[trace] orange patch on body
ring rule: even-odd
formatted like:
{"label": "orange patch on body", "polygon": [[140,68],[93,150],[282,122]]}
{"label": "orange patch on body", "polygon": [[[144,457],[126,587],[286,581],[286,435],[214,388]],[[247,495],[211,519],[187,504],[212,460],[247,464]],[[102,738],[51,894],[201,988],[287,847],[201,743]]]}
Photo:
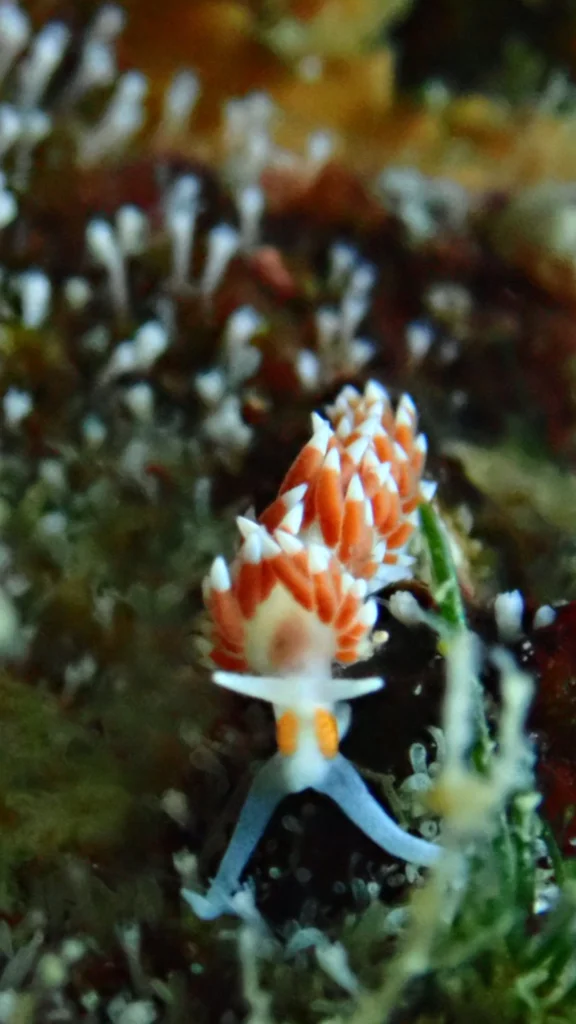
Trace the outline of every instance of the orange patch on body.
{"label": "orange patch on body", "polygon": [[296,752],[298,740],[298,733],[299,725],[297,715],[292,711],[285,711],[276,722],[276,736],[278,749],[281,754],[285,756],[291,756]]}
{"label": "orange patch on body", "polygon": [[338,752],[338,747],[339,741],[337,724],[334,716],[331,712],[321,709],[316,711],[314,716],[315,732],[319,748],[324,757],[331,759],[335,757]]}

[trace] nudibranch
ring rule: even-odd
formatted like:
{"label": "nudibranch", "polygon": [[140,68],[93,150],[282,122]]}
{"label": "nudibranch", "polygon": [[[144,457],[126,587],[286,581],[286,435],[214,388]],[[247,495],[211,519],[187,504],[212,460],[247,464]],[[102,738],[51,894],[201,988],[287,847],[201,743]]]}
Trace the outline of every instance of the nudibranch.
{"label": "nudibranch", "polygon": [[211,918],[231,909],[231,901],[240,886],[240,877],[275,808],[286,794],[311,788],[331,797],[354,823],[388,853],[426,867],[436,861],[440,847],[403,831],[374,799],[351,763],[338,750],[350,722],[349,701],[382,688],[382,678],[346,679],[334,675],[334,666],[356,663],[370,655],[372,630],[377,619],[377,605],[371,594],[380,587],[410,574],[411,560],[405,549],[413,531],[418,503],[431,497],[432,487],[421,480],[426,450],[424,436],[417,433],[416,407],[408,396],[402,397],[394,414],[385,389],[371,380],[362,395],[353,388],[345,387],[327,413],[329,420],[313,415],[313,434],[286,475],[277,498],[256,521],[242,517],[237,520],[242,543],[230,570],[222,557],[216,558],[205,584],[205,599],[212,623],[212,661],[218,668],[213,677],[217,685],[271,703],[276,721],[277,753],[257,772],[227,850],[206,896],[185,889],[183,896],[200,917]]}

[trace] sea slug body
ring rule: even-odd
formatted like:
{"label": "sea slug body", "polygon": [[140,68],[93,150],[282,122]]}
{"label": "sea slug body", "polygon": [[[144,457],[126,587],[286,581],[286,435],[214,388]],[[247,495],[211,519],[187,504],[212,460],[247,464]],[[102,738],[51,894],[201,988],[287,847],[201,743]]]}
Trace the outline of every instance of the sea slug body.
{"label": "sea slug body", "polygon": [[349,680],[333,676],[333,666],[357,663],[370,654],[370,637],[377,618],[377,605],[370,595],[385,585],[410,575],[411,559],[405,550],[412,534],[418,505],[432,496],[433,486],[421,480],[426,452],[425,436],[417,433],[416,407],[408,395],[402,397],[394,414],[385,388],[371,380],[362,393],[346,386],[328,411],[328,420],[313,414],[312,436],[286,474],[278,496],[256,521],[240,517],[237,522],[243,540],[231,568],[218,556],[205,583],[205,599],[213,623],[211,659],[218,668],[213,677],[216,684],[273,704],[278,752],[257,773],[221,865],[206,896],[185,889],[183,896],[200,917],[211,918],[231,909],[231,900],[240,885],[240,876],[278,803],[286,794],[312,788],[331,797],[354,823],[389,853],[420,865],[431,865],[441,853],[438,846],[403,832],[371,795],[352,764],[339,753],[339,743],[350,722],[349,701],[379,689],[384,681],[376,677]]}

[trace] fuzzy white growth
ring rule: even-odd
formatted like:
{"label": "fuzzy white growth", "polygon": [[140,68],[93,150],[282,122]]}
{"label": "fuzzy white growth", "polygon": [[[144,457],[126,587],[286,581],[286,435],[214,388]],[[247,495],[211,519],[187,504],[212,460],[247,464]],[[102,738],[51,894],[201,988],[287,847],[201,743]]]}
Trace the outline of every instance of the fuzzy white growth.
{"label": "fuzzy white growth", "polygon": [[262,216],[265,205],[265,197],[263,189],[256,185],[247,185],[237,191],[236,200],[240,223],[240,244],[243,249],[251,249],[257,241],[259,235]]}
{"label": "fuzzy white growth", "polygon": [[336,145],[336,141],[334,135],[327,131],[320,130],[310,134],[307,140],[307,160],[315,171],[320,170],[332,157],[335,151]]}
{"label": "fuzzy white growth", "polygon": [[192,254],[197,216],[199,211],[199,202],[201,187],[200,180],[193,175],[185,175],[175,181],[166,200],[165,224],[172,243],[172,273],[174,284],[179,288],[187,282]]}
{"label": "fuzzy white growth", "polygon": [[327,308],[319,308],[315,314],[315,322],[317,333],[317,341],[319,349],[323,353],[327,353],[331,351],[337,339],[339,327],[339,316],[334,310]]}
{"label": "fuzzy white growth", "polygon": [[211,297],[224,277],[228,266],[239,246],[239,236],[235,229],[225,223],[215,226],[208,234],[206,259],[201,280],[201,290],[205,297]]}
{"label": "fuzzy white growth", "polygon": [[358,256],[356,249],[347,245],[343,242],[338,242],[333,245],[328,254],[328,287],[338,291],[344,286],[352,271]]}
{"label": "fuzzy white growth", "polygon": [[224,133],[225,144],[228,152],[229,175],[236,180],[239,186],[258,183],[263,170],[271,163],[273,147],[270,135],[270,129],[274,106],[268,95],[264,93],[254,93],[242,99],[229,101],[225,106],[224,113],[225,120]]}
{"label": "fuzzy white growth", "polygon": [[14,649],[18,633],[19,625],[18,615],[15,607],[9,595],[4,588],[0,587],[0,657],[10,654]]}
{"label": "fuzzy white growth", "polygon": [[107,434],[107,429],[103,422],[98,417],[91,415],[87,415],[82,423],[82,432],[85,440],[88,446],[93,449],[98,449],[105,441]]}
{"label": "fuzzy white growth", "polygon": [[194,387],[197,393],[204,402],[209,406],[218,406],[224,397],[226,389],[226,380],[224,375],[221,370],[214,369],[205,371],[196,375],[194,379]]}
{"label": "fuzzy white growth", "polygon": [[27,163],[30,153],[37,144],[49,134],[52,124],[50,116],[41,110],[33,109],[21,113],[18,155],[18,173],[22,176],[27,169]]}
{"label": "fuzzy white growth", "polygon": [[140,327],[136,333],[134,339],[120,343],[114,350],[102,374],[101,382],[104,383],[124,374],[133,373],[146,373],[168,348],[168,336],[165,327],[157,321],[149,321]]}
{"label": "fuzzy white growth", "polygon": [[39,466],[39,477],[52,494],[56,495],[60,495],[66,490],[66,474],[64,464],[58,459],[43,459]]}
{"label": "fuzzy white growth", "polygon": [[78,103],[91,89],[104,87],[112,83],[116,77],[117,69],[115,51],[106,41],[96,38],[87,38],[82,49],[78,66],[60,101],[60,107],[70,107]]}
{"label": "fuzzy white growth", "polygon": [[52,511],[41,516],[37,523],[36,529],[41,536],[48,539],[62,539],[66,537],[68,526],[68,518],[62,511]]}
{"label": "fuzzy white growth", "polygon": [[128,204],[121,207],[116,214],[115,220],[118,243],[124,256],[133,256],[141,254],[146,247],[149,226],[148,219],[142,210],[133,205]]}
{"label": "fuzzy white growth", "polygon": [[2,83],[14,63],[27,44],[30,37],[30,25],[28,17],[21,9],[17,3],[7,2],[0,5],[0,83]]}
{"label": "fuzzy white growth", "polygon": [[28,329],[36,329],[42,326],[49,314],[51,301],[52,289],[50,278],[40,270],[29,270],[19,275],[18,284],[21,297],[22,309],[22,323]]}
{"label": "fuzzy white growth", "polygon": [[164,353],[168,346],[168,335],[164,325],[157,321],[149,321],[140,327],[133,338],[137,354],[137,365],[140,370],[148,370]]}
{"label": "fuzzy white growth", "polygon": [[18,94],[19,107],[24,110],[34,109],[42,99],[45,90],[51,78],[61,61],[67,48],[70,37],[70,31],[63,23],[54,22],[46,24],[35,37],[30,52],[18,68],[19,85]]}
{"label": "fuzzy white growth", "polygon": [[542,605],[537,610],[534,616],[533,623],[534,628],[537,629],[545,628],[553,624],[556,618],[556,611],[549,605]]}
{"label": "fuzzy white growth", "polygon": [[224,397],[218,408],[203,421],[203,430],[207,438],[222,448],[231,452],[238,451],[243,451],[249,446],[252,436],[252,429],[242,420],[239,397],[235,395],[229,395]]}
{"label": "fuzzy white growth", "polygon": [[524,600],[519,590],[499,594],[495,600],[494,607],[496,622],[500,639],[512,643],[522,635],[522,618],[524,610]]}
{"label": "fuzzy white growth", "polygon": [[110,359],[103,372],[102,377],[103,382],[124,374],[135,373],[138,368],[138,364],[136,347],[133,341],[125,341],[117,345]]}
{"label": "fuzzy white growth", "polygon": [[443,726],[446,742],[444,769],[447,776],[460,775],[474,737],[474,729],[477,719],[479,702],[481,698],[478,679],[479,663],[479,649],[477,637],[466,631],[460,631],[451,639],[446,661],[446,689],[443,712]]}
{"label": "fuzzy white growth", "polygon": [[80,311],[85,308],[92,296],[92,290],[90,284],[85,278],[79,277],[71,277],[64,283],[64,294],[66,301],[71,308],[76,311]]}
{"label": "fuzzy white growth", "polygon": [[320,379],[320,363],[318,357],[311,351],[307,349],[302,349],[297,353],[295,367],[299,382],[303,388],[309,391],[313,391],[318,388]]}
{"label": "fuzzy white growth", "polygon": [[376,272],[374,267],[368,264],[359,264],[353,271],[350,277],[347,294],[360,297],[367,297],[375,284],[376,276]]}
{"label": "fuzzy white growth", "polygon": [[339,325],[340,340],[345,346],[349,346],[358,327],[368,311],[368,299],[364,296],[353,294],[348,294],[343,297],[340,308]]}
{"label": "fuzzy white growth", "polygon": [[183,69],[175,74],[165,94],[161,120],[158,132],[163,141],[173,140],[184,133],[200,95],[200,82],[197,76],[189,69]]}
{"label": "fuzzy white growth", "polygon": [[87,166],[115,154],[118,150],[126,147],[144,124],[144,102],[148,89],[148,82],[145,75],[137,71],[127,71],[119,80],[108,106],[99,123],[83,133],[79,143],[79,160]]}
{"label": "fuzzy white growth", "polygon": [[125,404],[135,419],[142,423],[150,423],[154,415],[154,394],[150,385],[145,382],[140,382],[127,388],[124,397]]}
{"label": "fuzzy white growth", "polygon": [[251,346],[250,342],[262,328],[264,324],[263,318],[256,310],[249,306],[243,306],[235,310],[229,317],[224,330],[224,345],[228,382],[231,387],[235,387],[253,375],[260,365],[262,356],[259,350]]}
{"label": "fuzzy white growth", "polygon": [[391,614],[400,622],[404,625],[410,627],[415,626],[427,621],[425,615],[413,594],[407,591],[400,590],[392,594],[389,600],[388,605]]}
{"label": "fuzzy white growth", "polygon": [[14,220],[18,212],[18,208],[16,200],[13,194],[5,188],[5,176],[0,171],[0,230],[5,227]]}
{"label": "fuzzy white growth", "polygon": [[533,681],[527,674],[521,671],[512,656],[506,650],[497,650],[492,653],[492,660],[500,672],[501,680],[502,704],[498,732],[498,753],[493,765],[492,778],[501,802],[505,801],[511,794],[531,785],[534,756],[525,731],[525,724],[534,689]]}
{"label": "fuzzy white growth", "polygon": [[118,314],[123,316],[127,314],[128,308],[128,290],[124,257],[115,232],[111,225],[107,221],[98,218],[89,222],[86,229],[86,241],[88,250],[93,260],[104,268],[108,276],[113,305]]}
{"label": "fuzzy white growth", "polygon": [[31,395],[27,392],[17,388],[11,387],[5,394],[3,400],[3,410],[5,422],[8,427],[12,429],[17,429],[25,418],[29,415],[33,408],[33,401]]}
{"label": "fuzzy white growth", "polygon": [[419,362],[425,358],[434,340],[434,333],[430,324],[416,321],[409,324],[406,329],[406,341],[410,355],[415,362]]}
{"label": "fuzzy white growth", "polygon": [[468,214],[470,203],[468,195],[464,189],[454,182],[439,178],[428,178],[414,168],[397,166],[388,168],[381,176],[379,182],[386,205],[401,218],[412,240],[420,243],[426,241],[442,227],[456,228],[461,227]]}
{"label": "fuzzy white growth", "polygon": [[114,4],[103,4],[97,11],[93,22],[90,28],[86,39],[91,42],[97,40],[101,42],[111,44],[120,34],[124,28],[126,20],[126,13],[124,9],[118,5]]}
{"label": "fuzzy white growth", "polygon": [[0,160],[2,160],[18,139],[20,135],[22,122],[20,113],[13,107],[5,103],[0,105]]}

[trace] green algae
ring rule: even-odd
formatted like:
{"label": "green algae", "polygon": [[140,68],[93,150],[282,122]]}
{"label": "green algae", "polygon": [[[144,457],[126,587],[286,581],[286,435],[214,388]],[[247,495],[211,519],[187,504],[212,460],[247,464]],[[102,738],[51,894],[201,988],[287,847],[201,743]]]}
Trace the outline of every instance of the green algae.
{"label": "green algae", "polygon": [[16,895],[15,876],[20,869],[32,860],[51,860],[57,854],[73,849],[87,849],[117,842],[125,825],[130,796],[122,780],[120,768],[89,732],[70,717],[54,696],[4,673],[0,677],[0,817],[2,821],[2,841],[0,845],[0,907],[6,911]]}

